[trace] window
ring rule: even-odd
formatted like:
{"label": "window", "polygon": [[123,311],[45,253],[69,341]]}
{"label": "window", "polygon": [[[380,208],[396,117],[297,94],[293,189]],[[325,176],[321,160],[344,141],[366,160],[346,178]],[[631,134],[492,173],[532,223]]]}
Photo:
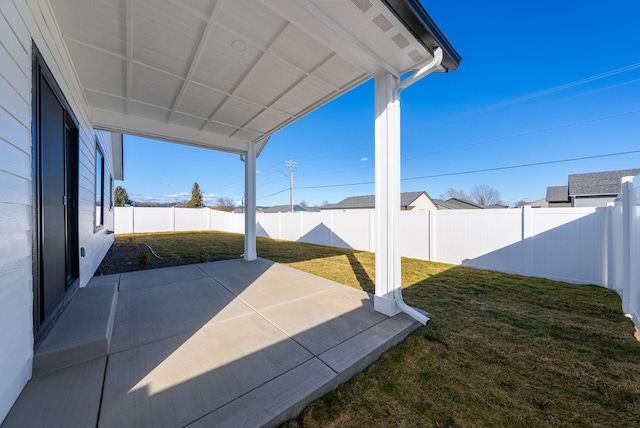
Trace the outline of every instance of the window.
{"label": "window", "polygon": [[104,156],[96,139],[95,173],[95,231],[96,231],[102,228],[104,224]]}
{"label": "window", "polygon": [[110,191],[109,195],[110,201],[109,206],[111,211],[114,207],[114,181],[112,176],[110,176]]}

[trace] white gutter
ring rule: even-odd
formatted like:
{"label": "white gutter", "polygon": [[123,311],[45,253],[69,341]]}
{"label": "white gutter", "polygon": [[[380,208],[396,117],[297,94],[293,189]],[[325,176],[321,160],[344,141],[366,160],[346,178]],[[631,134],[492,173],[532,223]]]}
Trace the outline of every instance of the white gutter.
{"label": "white gutter", "polygon": [[443,57],[443,53],[441,48],[437,47],[434,51],[434,55],[432,60],[421,68],[411,76],[399,83],[399,85],[397,89],[398,93],[405,89],[414,83],[431,73],[441,64]]}
{"label": "white gutter", "polygon": [[[433,58],[429,63],[422,67],[410,77],[399,83],[399,84],[396,90],[399,97],[400,92],[419,80],[436,70],[440,65],[443,57],[442,48],[436,47]],[[400,310],[425,326],[430,320],[429,313],[410,306],[405,303],[403,299],[401,285],[400,287],[395,288],[393,294],[394,301]]]}

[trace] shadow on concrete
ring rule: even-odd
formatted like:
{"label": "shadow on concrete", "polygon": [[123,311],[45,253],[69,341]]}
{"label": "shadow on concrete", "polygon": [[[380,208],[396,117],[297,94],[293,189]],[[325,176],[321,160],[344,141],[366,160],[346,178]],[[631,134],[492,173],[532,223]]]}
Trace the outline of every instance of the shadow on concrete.
{"label": "shadow on concrete", "polygon": [[[18,401],[2,426],[44,426],[52,420],[59,426],[86,426],[113,427],[252,426],[273,425],[295,417],[305,406],[364,369],[419,325],[404,315],[389,318],[373,311],[372,295],[271,262],[227,261],[121,274],[112,342],[102,384],[95,386],[103,391],[100,399],[58,400],[54,397],[74,396],[74,388],[87,389],[88,374],[78,375],[81,364],[33,379],[30,393]],[[46,401],[59,403],[39,413],[31,410]],[[54,386],[62,379],[63,391]],[[97,371],[104,370],[103,365],[94,365]],[[103,378],[96,372],[93,382]]]}

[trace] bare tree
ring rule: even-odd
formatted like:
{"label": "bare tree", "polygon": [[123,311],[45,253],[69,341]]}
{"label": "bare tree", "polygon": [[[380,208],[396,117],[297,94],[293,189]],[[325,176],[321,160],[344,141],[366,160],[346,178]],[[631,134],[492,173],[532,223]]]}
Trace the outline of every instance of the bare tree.
{"label": "bare tree", "polygon": [[449,188],[446,193],[442,194],[440,194],[440,198],[446,200],[451,198],[462,199],[470,200],[471,198],[465,191],[460,189],[460,190],[452,188]]}
{"label": "bare tree", "polygon": [[302,200],[301,202],[300,200],[299,206],[304,207],[302,208],[307,208],[308,206],[307,202],[305,201],[307,200]]}
{"label": "bare tree", "polygon": [[217,210],[229,212],[233,211],[235,208],[235,204],[233,199],[229,197],[225,197],[221,196],[220,197],[216,197],[214,206],[211,208]]}
{"label": "bare tree", "polygon": [[502,204],[500,197],[501,195],[499,191],[486,184],[478,185],[473,187],[470,194],[473,201],[481,205],[488,206],[498,204]]}

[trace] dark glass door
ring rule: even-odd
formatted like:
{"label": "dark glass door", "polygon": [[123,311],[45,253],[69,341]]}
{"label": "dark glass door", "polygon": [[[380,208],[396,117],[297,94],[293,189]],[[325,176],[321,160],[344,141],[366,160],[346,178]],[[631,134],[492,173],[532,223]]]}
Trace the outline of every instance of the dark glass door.
{"label": "dark glass door", "polygon": [[64,110],[47,81],[41,76],[40,86],[41,180],[41,243],[42,247],[41,258],[41,313],[42,319],[46,318],[52,309],[67,289],[67,253],[66,238],[67,220],[65,204],[66,189],[65,158],[65,114]]}
{"label": "dark glass door", "polygon": [[56,319],[50,315],[62,308],[65,295],[78,274],[78,128],[65,100],[49,71],[44,64],[40,55],[36,52],[34,64],[34,135],[33,155],[34,159],[34,247],[35,251],[34,264],[34,332],[38,332],[47,319]]}

